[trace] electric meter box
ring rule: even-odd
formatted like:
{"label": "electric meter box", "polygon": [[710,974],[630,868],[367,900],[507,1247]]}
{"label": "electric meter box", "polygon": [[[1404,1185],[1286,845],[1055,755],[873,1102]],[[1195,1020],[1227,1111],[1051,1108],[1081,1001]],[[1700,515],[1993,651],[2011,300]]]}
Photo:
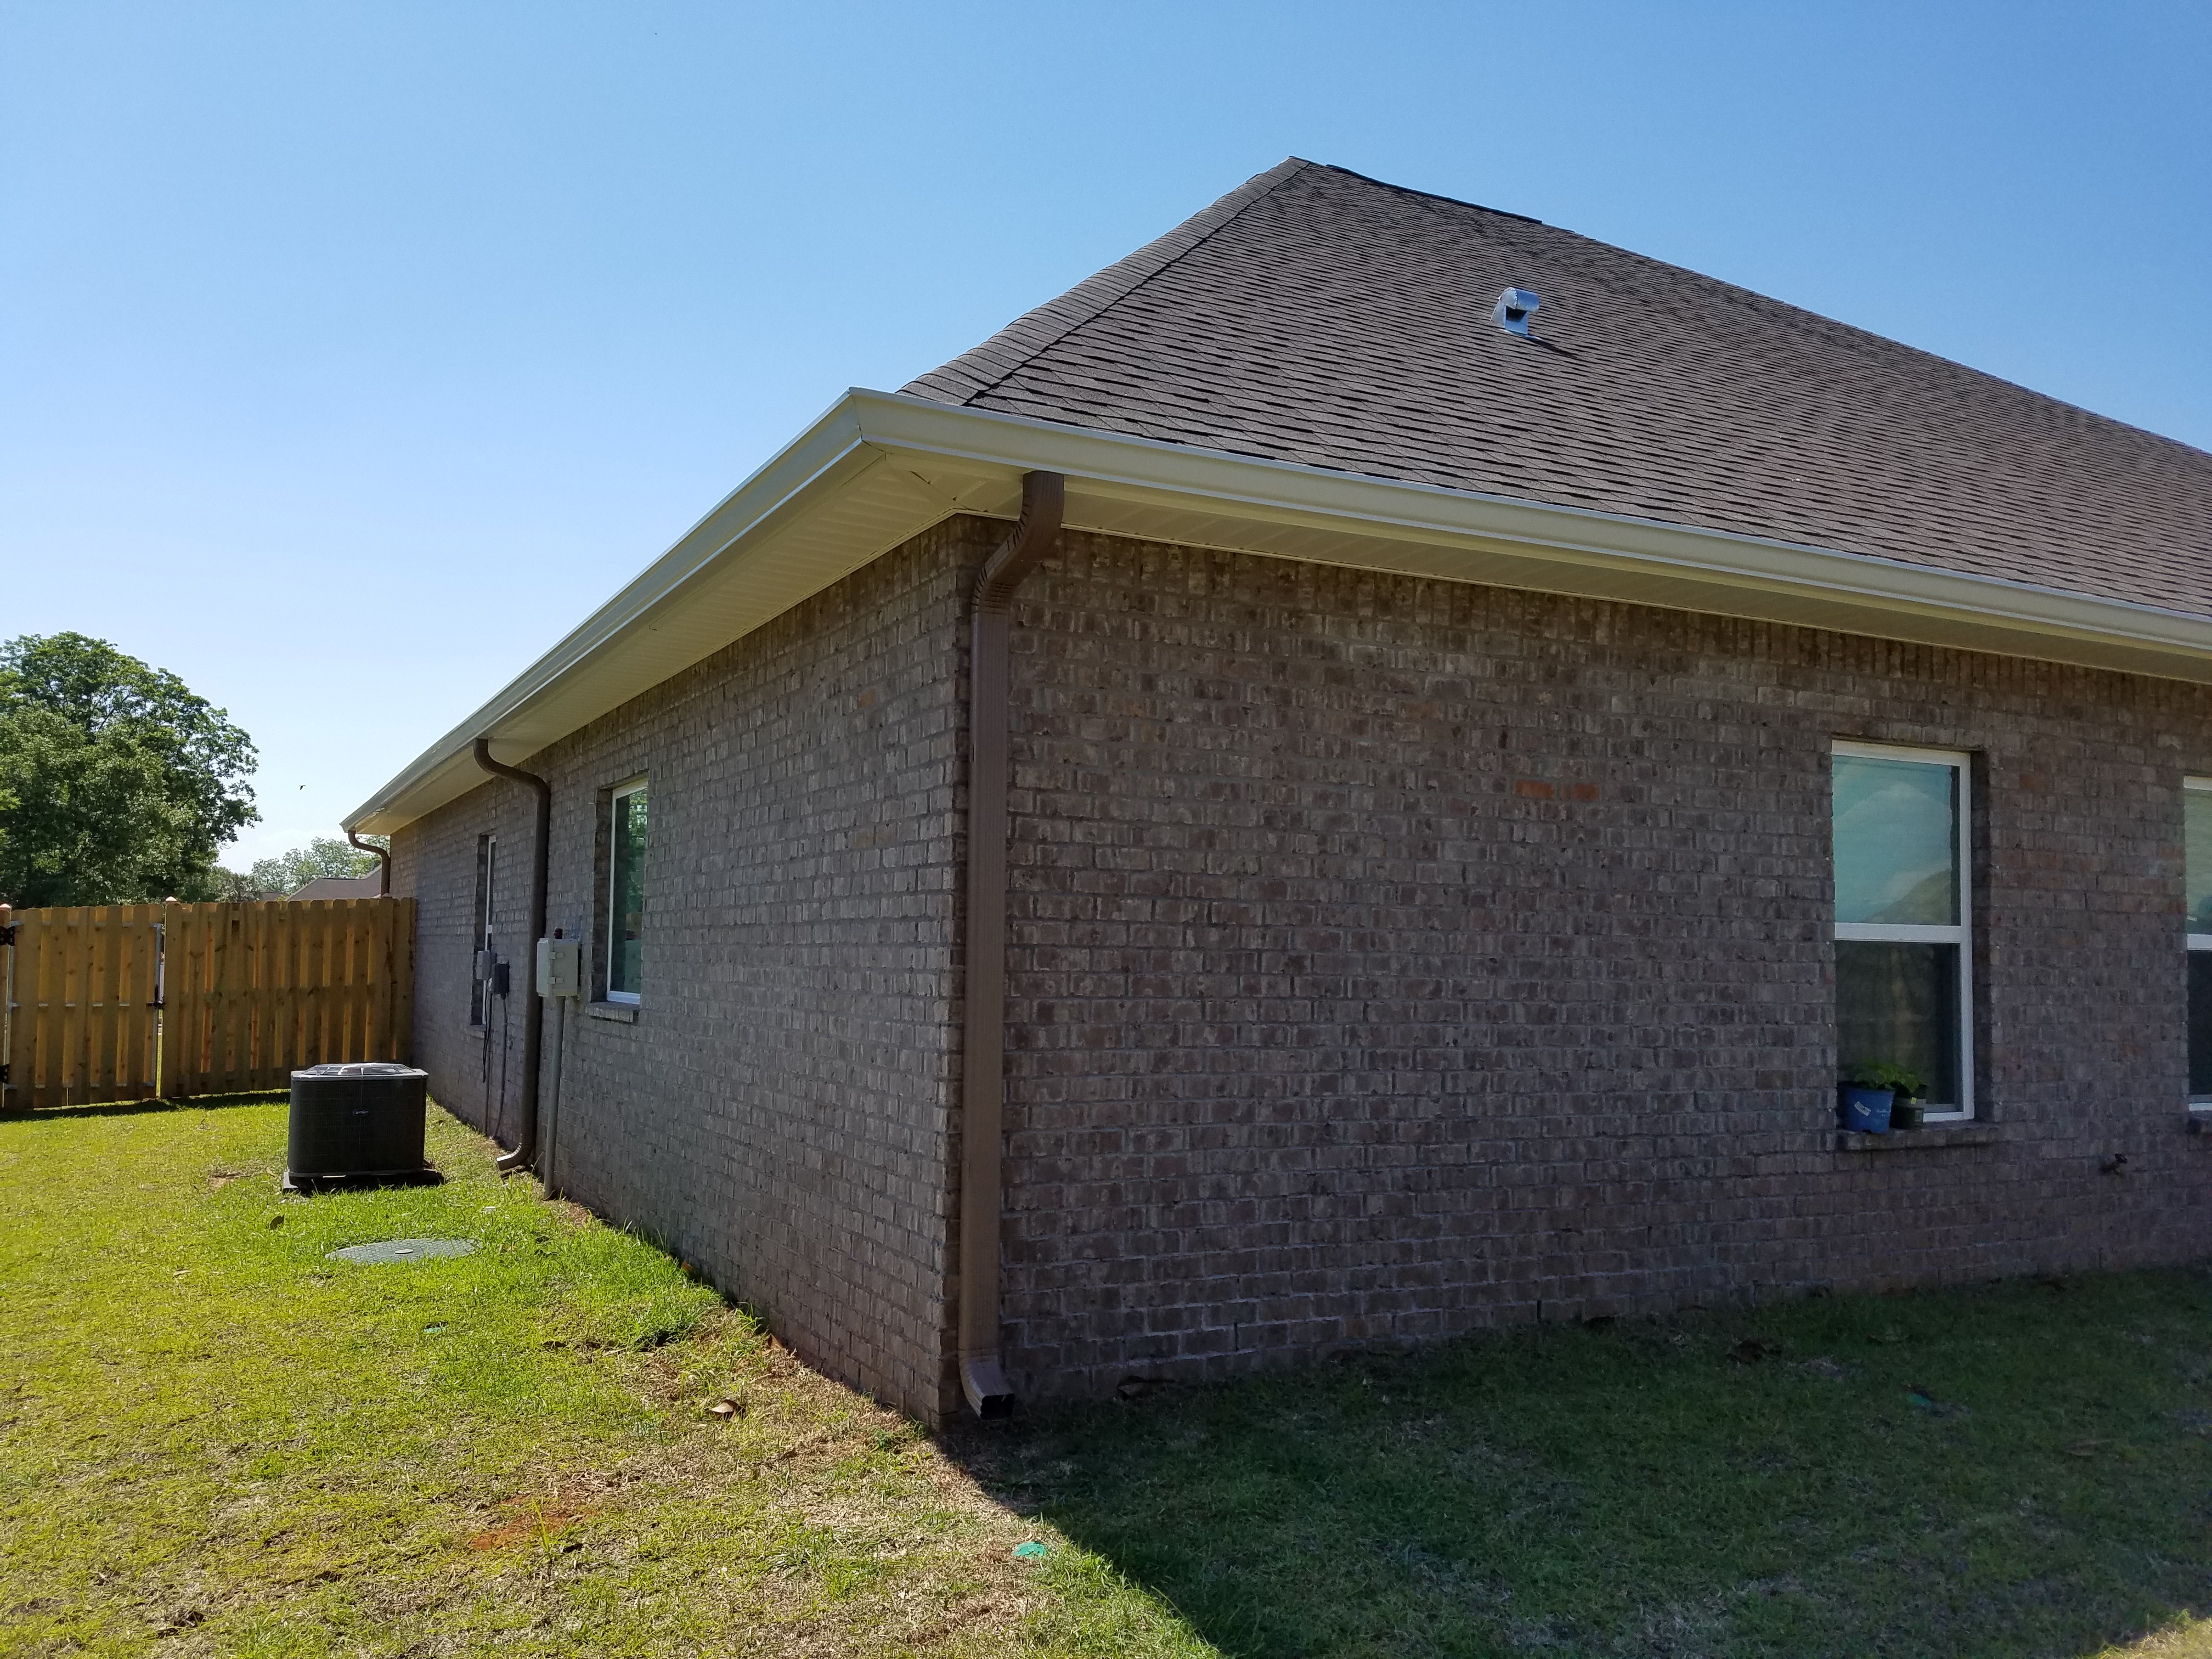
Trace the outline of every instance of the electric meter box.
{"label": "electric meter box", "polygon": [[581,997],[581,941],[543,938],[537,943],[536,988],[539,996],[574,998]]}

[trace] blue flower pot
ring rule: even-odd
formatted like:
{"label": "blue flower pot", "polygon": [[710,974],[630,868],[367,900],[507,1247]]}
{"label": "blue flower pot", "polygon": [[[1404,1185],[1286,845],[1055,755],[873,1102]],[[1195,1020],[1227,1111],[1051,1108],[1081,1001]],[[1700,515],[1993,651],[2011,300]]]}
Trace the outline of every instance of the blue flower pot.
{"label": "blue flower pot", "polygon": [[1890,1131],[1894,1091],[1844,1084],[1840,1089],[1840,1117],[1843,1127],[1850,1131],[1885,1134]]}

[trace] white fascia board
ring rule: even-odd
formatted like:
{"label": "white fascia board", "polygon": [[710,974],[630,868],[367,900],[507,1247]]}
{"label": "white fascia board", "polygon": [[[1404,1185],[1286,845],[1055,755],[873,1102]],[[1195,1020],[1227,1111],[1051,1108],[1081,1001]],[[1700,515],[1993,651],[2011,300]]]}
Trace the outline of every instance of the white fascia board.
{"label": "white fascia board", "polygon": [[[1068,474],[1071,526],[1088,529],[1077,507],[1085,498],[1202,507],[1208,517],[1334,531],[1365,542],[1436,543],[1521,553],[1626,572],[1655,572],[1721,586],[1765,588],[1897,611],[1915,611],[2178,653],[2197,665],[2169,670],[2183,678],[2212,678],[2212,617],[1774,539],[1321,469],[987,412],[951,409],[896,395],[854,392],[872,404],[864,418],[871,441],[904,459],[930,453],[1023,471],[1038,466]],[[1368,567],[1370,558],[1325,561]]]}
{"label": "white fascia board", "polygon": [[2212,617],[1792,543],[1332,471],[854,389],[558,645],[349,816],[348,828],[392,830],[483,781],[470,754],[478,734],[519,760],[697,661],[915,534],[959,511],[1013,517],[1024,472],[1040,468],[1066,474],[1070,527],[1319,562],[1645,603],[2212,683]]}

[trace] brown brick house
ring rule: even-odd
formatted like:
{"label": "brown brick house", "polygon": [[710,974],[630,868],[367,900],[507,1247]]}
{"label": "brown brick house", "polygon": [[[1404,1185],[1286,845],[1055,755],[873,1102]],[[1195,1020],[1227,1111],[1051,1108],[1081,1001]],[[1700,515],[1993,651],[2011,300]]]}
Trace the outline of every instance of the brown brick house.
{"label": "brown brick house", "polygon": [[[1202,1376],[1515,1321],[2201,1255],[2212,1249],[2212,1149],[2190,1109],[2212,1085],[2211,840],[2212,599],[2212,457],[1779,303],[1532,222],[1293,161],[897,394],[852,392],[607,605],[351,817],[394,836],[394,890],[419,900],[416,1053],[446,1104],[499,1133],[565,1191],[667,1242],[827,1369],[923,1416],[1148,1375]],[[1921,1073],[1928,1124],[1881,1137],[1838,1130],[1838,1067],[1863,1061]],[[583,994],[528,1043],[533,902],[585,954]],[[476,976],[484,951],[514,965],[511,994]]]}

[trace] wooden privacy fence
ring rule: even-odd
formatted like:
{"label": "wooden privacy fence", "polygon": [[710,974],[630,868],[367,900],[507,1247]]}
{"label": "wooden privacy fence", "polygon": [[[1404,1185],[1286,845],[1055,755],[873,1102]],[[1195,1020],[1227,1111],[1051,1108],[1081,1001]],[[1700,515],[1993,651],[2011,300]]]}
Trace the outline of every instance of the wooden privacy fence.
{"label": "wooden privacy fence", "polygon": [[350,900],[80,907],[0,913],[12,942],[1,954],[0,1104],[22,1109],[283,1088],[292,1069],[327,1061],[407,1059],[411,1024],[414,912],[412,899]]}
{"label": "wooden privacy fence", "polygon": [[327,1061],[403,1059],[408,1048],[411,1019],[413,900],[357,899],[170,906],[163,953],[162,1093],[173,1097],[285,1087],[292,1069]]}
{"label": "wooden privacy fence", "polygon": [[0,988],[7,997],[0,1018],[5,1023],[0,1102],[10,1108],[142,1099],[156,1094],[159,946],[164,905],[139,904],[21,910],[0,916],[11,928],[12,947],[0,952]]}

